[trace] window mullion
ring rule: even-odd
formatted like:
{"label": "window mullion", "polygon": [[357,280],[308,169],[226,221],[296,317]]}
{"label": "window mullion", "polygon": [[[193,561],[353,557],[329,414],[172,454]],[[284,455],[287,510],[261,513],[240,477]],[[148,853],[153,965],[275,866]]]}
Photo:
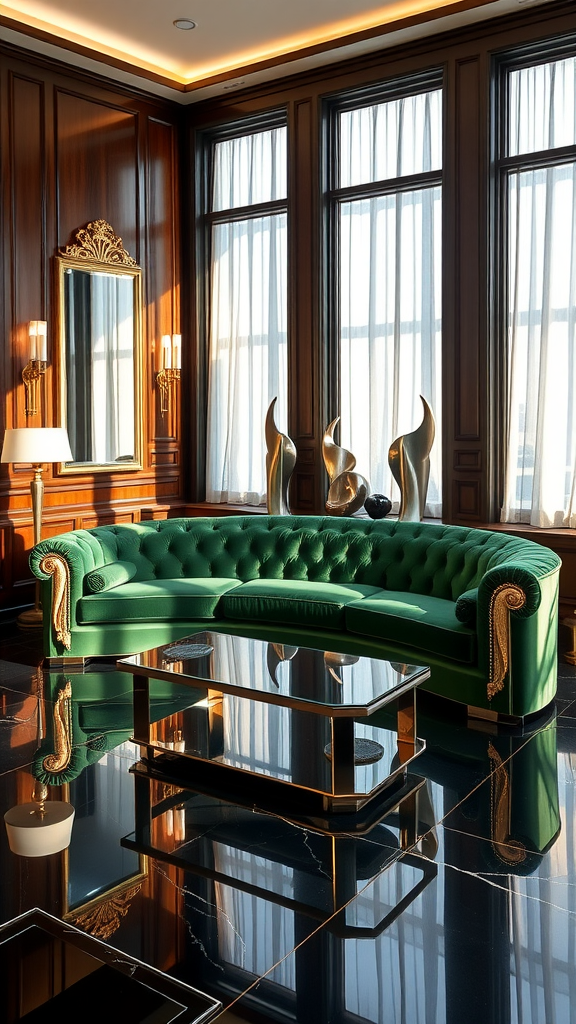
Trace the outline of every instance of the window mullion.
{"label": "window mullion", "polygon": [[364,184],[333,189],[327,193],[328,199],[340,202],[344,202],[358,198],[371,198],[389,194],[390,195],[400,192],[412,191],[427,187],[431,188],[442,184],[442,171],[432,171],[411,175],[407,175]]}

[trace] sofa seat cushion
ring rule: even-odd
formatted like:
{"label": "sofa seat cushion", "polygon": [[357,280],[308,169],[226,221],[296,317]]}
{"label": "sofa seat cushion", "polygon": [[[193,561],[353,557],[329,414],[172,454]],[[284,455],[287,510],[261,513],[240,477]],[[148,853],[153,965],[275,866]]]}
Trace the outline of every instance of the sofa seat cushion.
{"label": "sofa seat cushion", "polygon": [[344,610],[347,605],[380,592],[380,588],[353,583],[339,584],[293,580],[257,579],[244,584],[232,593],[226,594],[222,599],[221,607],[225,617],[237,620],[252,620],[256,622],[276,622],[282,624],[308,626],[314,628],[338,629],[345,627]]}
{"label": "sofa seat cushion", "polygon": [[222,594],[241,586],[241,581],[227,578],[196,578],[192,579],[161,579],[126,583],[112,590],[83,597],[78,604],[78,620],[80,624],[95,623],[135,622],[160,621],[170,619],[198,620],[214,618]]}
{"label": "sofa seat cushion", "polygon": [[457,620],[455,603],[447,600],[418,594],[381,590],[378,595],[350,604],[345,611],[347,632],[373,637],[400,645],[406,645],[459,662],[470,664],[476,660],[476,632]]}

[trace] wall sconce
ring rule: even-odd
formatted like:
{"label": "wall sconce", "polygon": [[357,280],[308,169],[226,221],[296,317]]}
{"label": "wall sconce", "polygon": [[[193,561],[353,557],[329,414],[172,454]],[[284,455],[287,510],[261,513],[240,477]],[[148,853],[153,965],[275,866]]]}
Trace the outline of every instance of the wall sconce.
{"label": "wall sconce", "polygon": [[162,416],[166,413],[170,406],[172,391],[181,376],[181,335],[177,334],[171,336],[167,335],[162,336],[161,344],[162,354],[162,367],[157,373],[156,378],[160,393],[160,405]]}
{"label": "wall sconce", "polygon": [[34,320],[29,322],[29,359],[21,374],[25,388],[25,416],[36,415],[38,406],[38,382],[46,371],[47,365],[47,321]]}

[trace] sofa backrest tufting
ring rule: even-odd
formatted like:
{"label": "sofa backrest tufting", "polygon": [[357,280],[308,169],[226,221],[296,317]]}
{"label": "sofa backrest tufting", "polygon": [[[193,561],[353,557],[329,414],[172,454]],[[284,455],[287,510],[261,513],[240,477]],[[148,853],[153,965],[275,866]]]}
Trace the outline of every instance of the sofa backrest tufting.
{"label": "sofa backrest tufting", "polygon": [[455,601],[461,594],[477,586],[485,572],[504,561],[522,566],[526,558],[533,566],[536,551],[544,572],[552,571],[558,562],[546,548],[505,534],[431,523],[307,516],[276,517],[261,515],[161,520],[131,525],[104,526],[77,533],[83,535],[82,546],[89,544],[96,568],[113,559],[127,560],[136,566],[136,580],[194,577],[232,577],[247,581],[260,578],[304,580],[335,583],[354,582],[423,594]]}

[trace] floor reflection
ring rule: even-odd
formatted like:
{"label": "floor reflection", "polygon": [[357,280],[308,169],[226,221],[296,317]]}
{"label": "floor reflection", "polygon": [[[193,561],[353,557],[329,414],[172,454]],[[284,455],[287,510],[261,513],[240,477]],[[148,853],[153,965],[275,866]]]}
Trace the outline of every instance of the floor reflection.
{"label": "floor reflection", "polygon": [[[10,638],[9,656],[0,665],[0,796],[4,810],[31,799],[35,783],[48,778],[49,800],[68,801],[76,808],[70,847],[47,857],[20,857],[10,852],[5,829],[0,836],[0,924],[35,906],[221,1001],[225,1010],[255,1021],[374,1024],[562,1024],[575,1018],[576,878],[575,857],[576,669],[561,662],[557,706],[524,730],[487,731],[447,717],[431,702],[419,706],[419,731],[427,746],[390,804],[356,831],[345,814],[340,828],[301,809],[259,805],[256,789],[227,797],[149,771],[131,737],[131,679],[108,669],[69,676],[37,676],[27,642],[18,661],[18,638]],[[177,717],[185,706],[186,693],[159,688],[153,695],[153,718]],[[71,683],[70,705],[65,715],[53,717],[67,677]],[[70,726],[70,744],[60,740],[57,723]],[[56,753],[60,758],[51,774],[45,760]],[[243,736],[247,745],[261,743],[261,737]]]}

